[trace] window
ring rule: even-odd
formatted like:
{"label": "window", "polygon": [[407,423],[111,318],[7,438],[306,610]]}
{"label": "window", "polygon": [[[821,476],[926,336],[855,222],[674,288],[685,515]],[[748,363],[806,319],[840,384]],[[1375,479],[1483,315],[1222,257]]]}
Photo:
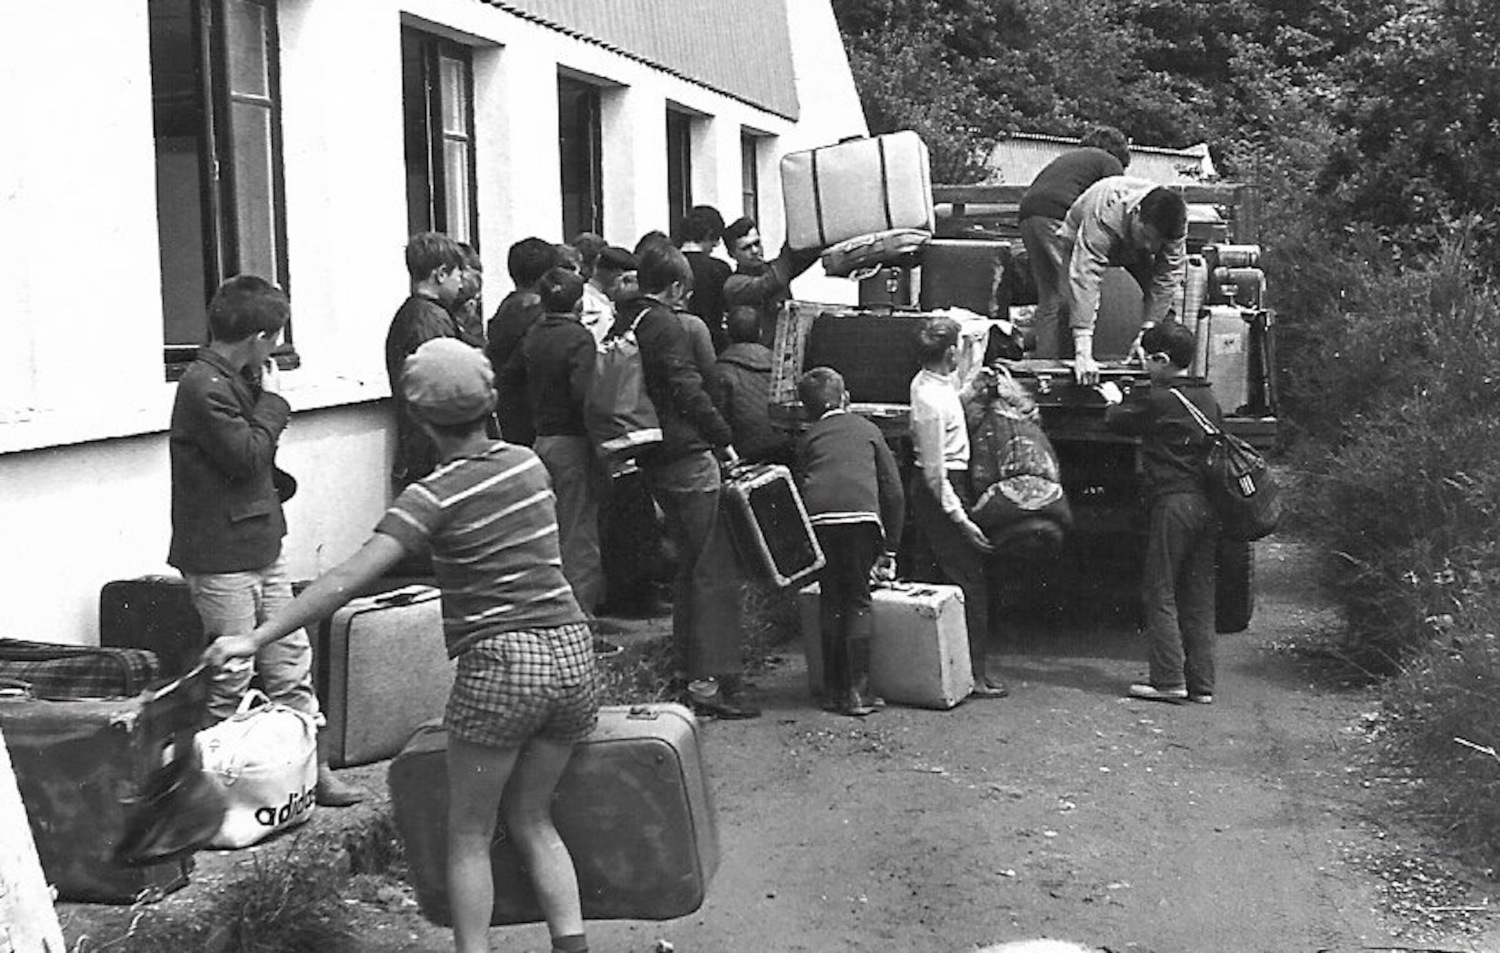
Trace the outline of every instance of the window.
{"label": "window", "polygon": [[[168,380],[179,376],[199,345],[207,340],[205,304],[220,281],[235,274],[254,273],[287,287],[279,102],[275,0],[148,0],[160,255],[162,275],[165,353]],[[283,350],[290,354],[290,327]]]}
{"label": "window", "polygon": [[558,77],[560,167],[562,199],[562,236],[569,241],[580,232],[587,231],[603,234],[602,162],[600,96],[598,87],[567,76]]}
{"label": "window", "polygon": [[462,45],[409,28],[402,29],[403,104],[408,217],[408,235],[430,230],[444,232],[455,239],[477,245],[477,217],[472,68],[471,52]]}
{"label": "window", "polygon": [[692,207],[691,170],[691,118],[688,114],[669,108],[666,112],[667,167],[668,187],[668,216],[669,228],[676,229],[688,210]]}
{"label": "window", "polygon": [[742,132],[741,139],[742,193],[742,214],[759,222],[759,181],[758,172],[759,150],[759,137],[748,132]]}

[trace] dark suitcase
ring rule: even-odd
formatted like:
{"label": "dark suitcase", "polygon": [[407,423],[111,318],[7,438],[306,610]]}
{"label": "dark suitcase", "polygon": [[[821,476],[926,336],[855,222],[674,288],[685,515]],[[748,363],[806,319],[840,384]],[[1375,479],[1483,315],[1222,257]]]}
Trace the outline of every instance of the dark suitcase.
{"label": "dark suitcase", "polygon": [[820,366],[830,367],[842,375],[851,401],[858,403],[881,403],[904,404],[909,402],[911,380],[920,368],[917,334],[926,315],[911,313],[874,314],[867,312],[824,312],[814,317],[808,333],[801,367],[803,371]]}
{"label": "dark suitcase", "polygon": [[315,682],[326,724],[319,736],[332,767],[364,764],[394,756],[422,723],[442,717],[454,674],[454,663],[448,658],[443,633],[440,594],[436,587],[414,585],[352,600],[318,627],[314,653]]}
{"label": "dark suitcase", "polygon": [[114,859],[115,848],[125,834],[126,820],[152,771],[163,764],[167,748],[178,729],[197,726],[203,716],[201,700],[190,706],[175,696],[159,699],[149,692],[132,697],[102,700],[42,700],[15,691],[0,696],[0,722],[44,873],[62,900],[123,904],[158,898],[185,885],[193,868],[192,858],[140,867],[125,866]]}
{"label": "dark suitcase", "polygon": [[758,568],[776,585],[785,588],[821,569],[825,561],[799,493],[789,470],[784,465],[754,464],[739,467],[732,471],[724,482],[724,495],[730,530],[745,563]]}
{"label": "dark suitcase", "polygon": [[160,662],[163,677],[176,678],[195,666],[206,644],[202,623],[191,599],[186,582],[179,576],[155,575],[107,582],[100,591],[100,646],[148,649],[155,653]]}
{"label": "dark suitcase", "polygon": [[0,639],[0,679],[9,683],[21,683],[35,698],[56,699],[110,698],[134,696],[161,679],[161,667],[155,654],[145,649],[100,648],[5,639]]}
{"label": "dark suitcase", "polygon": [[923,248],[921,270],[920,307],[925,311],[958,306],[986,317],[1008,318],[1011,303],[1006,275],[1010,263],[1011,247],[1007,242],[957,239],[934,239]]}
{"label": "dark suitcase", "polygon": [[[687,915],[700,908],[720,857],[715,817],[702,763],[696,721],[686,708],[671,703],[636,706],[605,706],[593,735],[577,746],[558,786],[553,805],[553,821],[570,851],[578,875],[583,918],[665,920]],[[422,913],[437,924],[449,924],[446,872],[446,732],[436,724],[421,727],[388,769],[394,820],[403,840],[410,875]],[[492,924],[536,923],[543,919],[531,882],[501,827],[492,850],[495,901]]]}

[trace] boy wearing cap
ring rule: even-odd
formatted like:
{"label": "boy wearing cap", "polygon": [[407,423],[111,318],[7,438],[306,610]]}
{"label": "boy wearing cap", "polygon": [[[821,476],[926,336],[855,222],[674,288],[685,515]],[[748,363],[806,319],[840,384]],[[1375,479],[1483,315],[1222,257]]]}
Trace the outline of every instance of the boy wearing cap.
{"label": "boy wearing cap", "polygon": [[592,334],[596,342],[601,342],[609,332],[615,319],[615,296],[622,274],[635,271],[636,265],[635,257],[625,249],[614,246],[607,246],[598,253],[591,275],[584,287],[580,317],[581,324]]}
{"label": "boy wearing cap", "polygon": [[486,952],[494,889],[489,851],[500,813],[530,875],[551,934],[553,953],[587,953],[576,874],[570,854],[551,821],[550,801],[575,743],[589,735],[597,719],[599,688],[589,628],[562,571],[553,499],[546,469],[532,450],[487,438],[484,424],[495,403],[494,375],[484,354],[456,340],[433,340],[421,346],[405,363],[401,384],[412,414],[440,450],[441,466],[398,496],[361,550],[325,575],[250,634],[216,640],[204,655],[210,665],[249,655],[309,622],[327,616],[410,553],[430,546],[443,604],[444,636],[458,667],[443,721],[448,731],[448,889],[458,953]]}
{"label": "boy wearing cap", "polygon": [[[209,341],[178,383],[169,437],[172,535],[167,562],[181,572],[207,632],[231,635],[246,633],[293,597],[282,553],[286,522],[275,478],[275,456],[280,436],[290,420],[290,404],[280,395],[279,374],[272,355],[289,317],[289,302],[282,290],[256,275],[238,275],[221,283],[208,307]],[[311,645],[300,625],[281,644],[253,654],[253,661],[223,667],[214,676],[209,703],[209,713],[218,721],[233,715],[256,673],[269,698],[323,721],[311,679]],[[358,791],[338,781],[320,756],[315,796],[319,805],[346,806],[362,799]]]}

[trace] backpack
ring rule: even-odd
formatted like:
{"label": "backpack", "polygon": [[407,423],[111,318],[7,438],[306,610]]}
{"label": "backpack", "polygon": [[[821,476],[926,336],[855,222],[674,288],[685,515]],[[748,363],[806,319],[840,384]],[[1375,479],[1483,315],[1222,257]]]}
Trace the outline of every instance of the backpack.
{"label": "backpack", "polygon": [[1173,392],[1208,438],[1208,447],[1201,462],[1201,468],[1206,480],[1210,499],[1221,521],[1223,534],[1229,540],[1256,541],[1275,531],[1282,511],[1278,487],[1264,459],[1256,449],[1239,438],[1218,428],[1190,400],[1173,387]]}
{"label": "backpack", "polygon": [[585,427],[597,452],[605,461],[612,476],[631,470],[633,459],[643,451],[660,443],[663,437],[658,414],[646,390],[642,358],[635,332],[643,311],[624,334],[601,343],[596,354],[595,370],[584,404]]}

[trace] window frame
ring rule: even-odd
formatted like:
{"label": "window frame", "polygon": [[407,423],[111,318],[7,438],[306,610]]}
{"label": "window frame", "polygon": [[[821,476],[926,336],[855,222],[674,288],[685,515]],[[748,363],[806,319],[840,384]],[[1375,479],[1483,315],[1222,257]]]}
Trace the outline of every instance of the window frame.
{"label": "window frame", "polygon": [[[287,235],[280,54],[279,12],[277,0],[184,0],[189,13],[196,95],[203,115],[197,132],[199,149],[198,190],[200,196],[204,290],[209,297],[225,278],[239,273],[239,260],[245,241],[239,214],[239,153],[234,144],[234,104],[262,105],[250,94],[233,89],[234,55],[229,43],[231,3],[257,7],[265,12],[264,42],[259,51],[264,56],[266,89],[263,98],[268,115],[268,195],[260,196],[269,210],[275,275],[268,276],[290,294],[290,277]],[[163,358],[166,381],[179,380],[202,345],[167,341],[163,315]],[[300,366],[289,321],[275,356],[280,366],[289,369]],[[208,338],[205,314],[204,341]]]}
{"label": "window frame", "polygon": [[666,139],[667,221],[671,230],[676,230],[687,213],[693,206],[692,183],[693,123],[694,117],[691,113],[674,107],[669,102],[665,111]]}
{"label": "window frame", "polygon": [[741,193],[742,214],[756,222],[760,222],[760,180],[759,171],[761,143],[764,137],[742,127],[740,137]]}
{"label": "window frame", "polygon": [[[477,168],[478,139],[476,126],[473,51],[469,46],[405,23],[401,29],[404,71],[406,42],[409,38],[416,44],[422,71],[421,80],[425,94],[422,124],[426,142],[425,173],[427,191],[426,230],[444,232],[479,249],[478,173]],[[464,217],[465,233],[455,235],[452,228],[446,146],[452,140],[466,143],[467,172],[464,188],[467,199]],[[442,66],[444,59],[457,61],[463,69],[462,139],[451,136],[447,127]],[[403,76],[403,127],[409,119],[405,90],[407,77]],[[407,193],[409,231],[415,220]]]}
{"label": "window frame", "polygon": [[[564,241],[569,241],[578,234],[585,231],[604,234],[605,209],[603,163],[603,126],[602,87],[570,73],[560,71],[557,75],[558,95],[559,172],[561,197],[560,222]],[[563,99],[569,85],[583,92],[584,107],[578,116],[580,129],[572,130],[576,134],[582,130],[589,154],[581,165],[587,165],[585,181],[588,193],[588,215],[575,223],[569,223],[569,200],[568,157],[565,148]]]}

